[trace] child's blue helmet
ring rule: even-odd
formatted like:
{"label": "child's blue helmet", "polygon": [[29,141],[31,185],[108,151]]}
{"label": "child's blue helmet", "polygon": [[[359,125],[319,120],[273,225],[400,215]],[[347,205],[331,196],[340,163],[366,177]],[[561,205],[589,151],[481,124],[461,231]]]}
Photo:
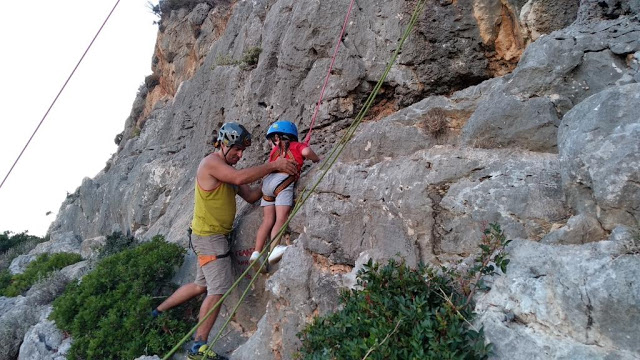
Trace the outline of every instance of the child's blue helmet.
{"label": "child's blue helmet", "polygon": [[295,124],[289,121],[281,120],[282,121],[277,121],[272,124],[269,128],[265,137],[269,138],[273,135],[277,134],[282,135],[287,135],[293,137],[292,141],[298,141],[298,132],[297,128]]}

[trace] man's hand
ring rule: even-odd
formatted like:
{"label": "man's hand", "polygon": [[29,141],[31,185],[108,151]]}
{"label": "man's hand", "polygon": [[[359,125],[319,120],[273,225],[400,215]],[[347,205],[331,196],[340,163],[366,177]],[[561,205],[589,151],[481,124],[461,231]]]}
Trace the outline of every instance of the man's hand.
{"label": "man's hand", "polygon": [[297,175],[298,173],[297,164],[295,160],[291,160],[280,157],[272,163],[275,167],[278,172],[281,172],[286,173],[290,175]]}

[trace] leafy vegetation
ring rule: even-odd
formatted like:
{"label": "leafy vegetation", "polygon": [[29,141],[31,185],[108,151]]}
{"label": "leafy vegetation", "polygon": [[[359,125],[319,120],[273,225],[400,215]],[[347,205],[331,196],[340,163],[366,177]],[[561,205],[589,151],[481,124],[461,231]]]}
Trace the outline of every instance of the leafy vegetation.
{"label": "leafy vegetation", "polygon": [[161,18],[165,15],[169,15],[172,10],[176,10],[182,8],[190,10],[200,3],[206,3],[213,7],[215,1],[211,0],[159,0],[158,4],[154,5],[149,2],[149,7],[154,14]]}
{"label": "leafy vegetation", "polygon": [[32,241],[42,241],[42,239],[36,236],[30,235],[26,232],[19,233],[12,236],[13,233],[9,231],[4,231],[0,236],[0,253],[4,253],[11,248],[15,247],[20,244],[25,242]]}
{"label": "leafy vegetation", "polygon": [[253,47],[248,49],[244,52],[241,60],[237,60],[233,59],[230,55],[219,55],[216,59],[214,67],[217,66],[233,66],[238,65],[241,70],[249,70],[255,66],[258,63],[259,57],[262,51],[261,47]]}
{"label": "leafy vegetation", "polygon": [[15,257],[25,254],[32,250],[38,244],[48,240],[48,238],[43,238],[31,235],[25,232],[15,234],[9,231],[4,231],[0,236],[0,269],[7,269]]}
{"label": "leafy vegetation", "polygon": [[13,275],[7,283],[7,271],[0,274],[0,286],[4,284],[6,286],[0,288],[0,295],[10,297],[14,297],[20,295],[31,287],[36,282],[45,278],[50,274],[55,271],[83,260],[79,254],[69,253],[57,253],[53,254],[45,253],[39,256],[27,266],[24,273]]}
{"label": "leafy vegetation", "polygon": [[369,261],[358,274],[357,289],[342,292],[341,296],[342,310],[316,319],[297,336],[303,341],[298,357],[304,359],[438,359],[486,359],[492,346],[486,343],[482,329],[474,329],[470,322],[474,315],[471,300],[476,290],[489,288],[481,280],[482,276],[498,274],[497,270],[506,271],[508,260],[504,251],[509,242],[498,225],[492,224],[485,230],[481,246],[482,251],[475,259],[474,265],[466,272],[443,268],[437,269],[422,265],[415,269],[408,268],[404,263],[391,260],[384,266]]}
{"label": "leafy vegetation", "polygon": [[0,294],[4,293],[4,289],[6,289],[11,283],[12,276],[8,269],[3,269],[5,270],[0,270]]}
{"label": "leafy vegetation", "polygon": [[174,288],[169,286],[169,282],[175,270],[183,261],[184,249],[177,245],[168,243],[160,236],[156,236],[149,242],[102,259],[93,271],[84,277],[82,281],[69,284],[64,294],[54,301],[54,308],[50,318],[54,320],[59,328],[71,334],[74,340],[68,355],[68,359],[131,359],[147,354],[157,354],[164,353],[180,340],[183,335],[190,330],[190,324],[194,319],[193,307],[197,305],[196,300],[171,310],[153,320],[149,312],[160,302],[163,295],[170,294]]}
{"label": "leafy vegetation", "polygon": [[136,241],[134,237],[129,235],[125,235],[120,232],[115,232],[110,235],[106,237],[106,241],[104,246],[100,250],[98,257],[100,259],[119,253],[136,245]]}

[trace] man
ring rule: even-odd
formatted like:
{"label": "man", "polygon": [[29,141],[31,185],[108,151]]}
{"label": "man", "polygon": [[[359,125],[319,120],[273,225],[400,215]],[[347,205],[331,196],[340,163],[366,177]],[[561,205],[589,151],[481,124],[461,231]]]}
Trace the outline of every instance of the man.
{"label": "man", "polygon": [[[235,123],[225,123],[220,129],[215,145],[217,150],[202,159],[198,167],[195,184],[194,209],[191,240],[198,259],[196,280],[179,288],[153,311],[154,316],[207,291],[207,296],[201,306],[199,314],[200,321],[206,315],[230,288],[233,282],[229,244],[226,236],[231,232],[236,210],[235,196],[239,195],[247,202],[252,203],[263,197],[260,188],[252,189],[247,185],[274,171],[287,173],[291,175],[297,174],[297,167],[295,162],[283,158],[278,161],[244,169],[238,170],[233,167],[242,158],[244,150],[251,145],[251,135],[242,125]],[[189,359],[210,359],[221,360],[226,358],[216,354],[206,346],[209,333],[218,315],[220,306],[196,330],[194,343],[188,353]]]}

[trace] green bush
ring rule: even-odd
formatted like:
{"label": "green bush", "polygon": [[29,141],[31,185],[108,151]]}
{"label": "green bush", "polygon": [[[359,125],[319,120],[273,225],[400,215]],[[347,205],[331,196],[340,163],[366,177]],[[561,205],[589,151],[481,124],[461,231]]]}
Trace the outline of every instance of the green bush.
{"label": "green bush", "polygon": [[104,246],[100,250],[98,257],[99,259],[107,257],[114,254],[119,253],[136,245],[136,241],[134,237],[129,235],[125,235],[120,232],[115,232],[110,235],[106,237],[106,241]]}
{"label": "green bush", "polygon": [[0,269],[4,269],[8,268],[14,258],[18,256],[26,253],[33,249],[38,244],[49,239],[47,237],[43,238],[31,235],[26,232],[15,234],[6,230],[0,236]]}
{"label": "green bush", "polygon": [[244,52],[242,62],[242,66],[247,67],[252,66],[257,64],[259,59],[259,55],[261,54],[262,50],[260,47],[253,47]]}
{"label": "green bush", "polygon": [[169,350],[191,329],[189,325],[194,319],[186,319],[180,315],[186,313],[183,306],[163,314],[154,320],[149,313],[160,301],[161,295],[170,293],[173,289],[166,287],[175,270],[183,261],[184,249],[177,245],[168,243],[160,236],[155,236],[153,240],[122,252],[105,258],[98,263],[93,271],[85,276],[82,281],[69,284],[64,294],[54,301],[54,308],[50,317],[59,328],[71,334],[74,340],[68,356],[69,359],[131,359],[144,355],[164,353]]}
{"label": "green bush", "polygon": [[421,264],[417,269],[409,269],[403,262],[399,263],[392,259],[384,266],[369,261],[358,274],[356,290],[343,291],[341,295],[342,309],[338,312],[317,318],[298,335],[303,342],[297,357],[304,359],[380,359],[388,360],[401,359],[486,359],[492,346],[485,343],[483,331],[474,329],[470,322],[474,314],[471,299],[476,289],[487,288],[479,282],[483,275],[492,275],[496,273],[495,265],[505,271],[508,263],[504,250],[508,243],[498,225],[492,225],[486,230],[481,246],[482,252],[475,260],[475,264],[468,272],[462,273],[449,269],[435,269]]}
{"label": "green bush", "polygon": [[8,287],[10,285],[12,276],[9,270],[7,269],[2,269],[4,270],[0,270],[0,295],[2,295],[4,291],[4,289]]}
{"label": "green bush", "polygon": [[[71,253],[57,253],[53,254],[45,253],[42,254],[27,266],[24,273],[12,276],[9,284],[5,287],[0,289],[0,294],[9,297],[14,297],[19,295],[26,291],[36,282],[46,277],[51,273],[78,262],[83,259],[79,254]],[[3,279],[0,283],[4,282]]]}
{"label": "green bush", "polygon": [[182,8],[190,10],[200,3],[207,3],[211,6],[215,5],[213,0],[159,0],[158,5],[149,5],[151,11],[159,17],[168,16],[172,10],[176,10]]}
{"label": "green bush", "polygon": [[241,70],[250,70],[258,63],[259,57],[262,51],[261,47],[252,47],[245,51],[243,54],[242,60],[237,60],[233,59],[230,55],[218,55],[215,62],[215,65],[213,65],[212,70],[217,66],[233,66],[238,65]]}

